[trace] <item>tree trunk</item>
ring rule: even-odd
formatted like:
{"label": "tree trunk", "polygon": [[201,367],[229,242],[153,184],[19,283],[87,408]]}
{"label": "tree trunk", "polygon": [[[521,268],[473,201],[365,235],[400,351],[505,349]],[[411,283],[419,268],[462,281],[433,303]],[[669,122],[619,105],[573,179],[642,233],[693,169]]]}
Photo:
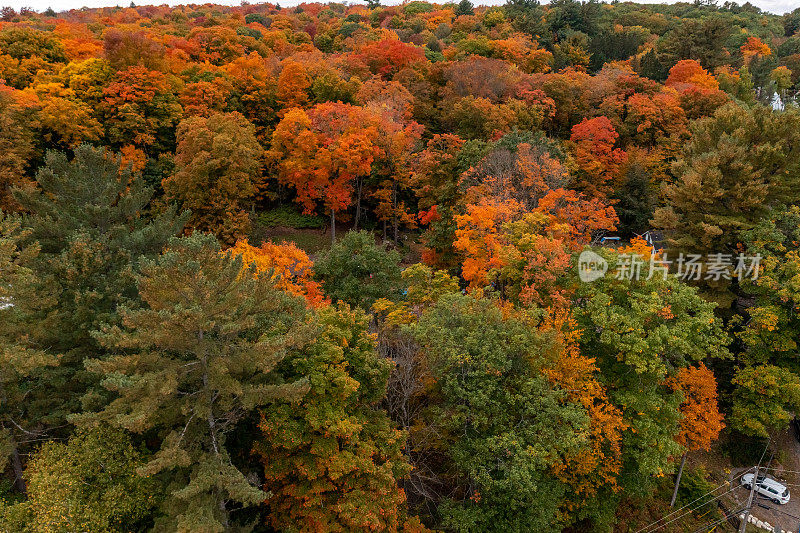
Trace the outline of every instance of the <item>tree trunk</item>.
{"label": "tree trunk", "polygon": [[331,209],[331,239],[332,245],[335,244],[336,238],[336,226],[335,213],[333,209]]}
{"label": "tree trunk", "polygon": [[230,531],[229,516],[226,506],[226,501],[219,496],[217,497],[220,498],[218,505],[222,515],[222,523],[225,531]]}
{"label": "tree trunk", "polygon": [[670,507],[674,507],[677,496],[679,485],[687,456],[687,452],[684,452],[682,457],[681,462],[677,476],[671,501]]}
{"label": "tree trunk", "polygon": [[357,197],[356,213],[355,216],[354,227],[355,231],[358,231],[361,211],[362,182],[362,178],[358,178]]}
{"label": "tree trunk", "polygon": [[393,206],[393,236],[395,245],[397,245],[399,240],[398,222],[397,209],[397,184],[395,181],[393,184],[392,198]]}
{"label": "tree trunk", "polygon": [[12,436],[11,439],[11,445],[12,449],[11,458],[12,468],[15,476],[14,487],[21,493],[26,494],[27,488],[24,476],[24,472],[22,463],[17,445]]}

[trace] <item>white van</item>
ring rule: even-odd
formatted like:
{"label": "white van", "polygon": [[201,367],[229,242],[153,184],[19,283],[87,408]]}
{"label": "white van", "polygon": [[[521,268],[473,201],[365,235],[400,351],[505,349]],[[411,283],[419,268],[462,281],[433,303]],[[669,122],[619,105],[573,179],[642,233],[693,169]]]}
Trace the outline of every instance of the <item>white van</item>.
{"label": "white van", "polygon": [[[768,499],[777,504],[787,504],[790,500],[790,493],[787,487],[775,480],[764,476],[759,476],[756,483],[755,490],[758,494]],[[754,474],[750,473],[741,477],[741,483],[747,490],[751,490]]]}

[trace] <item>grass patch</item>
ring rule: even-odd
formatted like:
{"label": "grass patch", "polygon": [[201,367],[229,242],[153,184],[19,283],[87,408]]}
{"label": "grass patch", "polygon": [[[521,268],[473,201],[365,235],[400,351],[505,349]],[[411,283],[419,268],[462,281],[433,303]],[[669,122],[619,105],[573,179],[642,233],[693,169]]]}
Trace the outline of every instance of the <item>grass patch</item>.
{"label": "grass patch", "polygon": [[329,232],[319,229],[293,228],[285,225],[273,226],[268,226],[262,223],[261,219],[257,216],[252,218],[252,226],[248,238],[251,245],[258,246],[263,242],[270,241],[277,244],[284,242],[289,242],[294,243],[301,249],[310,255],[318,253],[324,249],[330,247],[331,240]]}
{"label": "grass patch", "polygon": [[259,213],[257,217],[258,223],[268,228],[281,227],[300,229],[320,229],[324,227],[327,221],[325,217],[314,215],[306,215],[300,212],[291,206],[281,206],[274,209]]}
{"label": "grass patch", "polygon": [[276,232],[270,235],[270,239],[277,243],[285,241],[290,242],[294,242],[296,246],[311,255],[318,253],[323,250],[329,248],[331,244],[330,233],[323,234],[316,231],[312,232],[308,231],[287,231],[285,232]]}

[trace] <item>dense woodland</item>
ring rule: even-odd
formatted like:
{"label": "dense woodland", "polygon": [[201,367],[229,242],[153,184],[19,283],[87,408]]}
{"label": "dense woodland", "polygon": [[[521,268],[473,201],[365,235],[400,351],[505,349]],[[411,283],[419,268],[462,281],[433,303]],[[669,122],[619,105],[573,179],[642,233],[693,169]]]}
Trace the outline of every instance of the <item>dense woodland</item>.
{"label": "dense woodland", "polygon": [[[676,468],[683,456],[713,453],[727,463],[755,464],[771,436],[786,429],[800,405],[800,116],[795,103],[800,86],[800,9],[782,17],[730,2],[663,5],[517,0],[498,7],[412,2],[391,6],[365,4],[135,6],[62,12],[0,10],[0,530],[13,532],[444,531],[553,532],[636,531],[667,513]],[[665,261],[681,253],[761,256],[757,280],[740,272],[689,280],[659,276],[579,282],[576,256],[603,235],[621,237],[621,246],[593,248],[613,266],[630,256]],[[708,488],[707,471],[685,472],[678,500],[686,504]],[[659,531],[689,531],[702,521],[692,514]],[[657,251],[638,236],[649,229],[664,235]]]}

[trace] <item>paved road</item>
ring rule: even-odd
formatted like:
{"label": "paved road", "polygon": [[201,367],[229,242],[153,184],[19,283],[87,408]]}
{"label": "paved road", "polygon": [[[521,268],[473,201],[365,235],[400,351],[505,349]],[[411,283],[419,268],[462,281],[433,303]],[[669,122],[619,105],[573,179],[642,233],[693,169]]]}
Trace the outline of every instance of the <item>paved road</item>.
{"label": "paved road", "polygon": [[[768,476],[779,481],[788,487],[791,493],[791,500],[785,505],[775,504],[760,497],[753,506],[752,514],[761,520],[765,521],[778,528],[795,533],[800,532],[800,444],[789,430],[779,435],[776,439],[776,449],[781,450],[784,463],[768,471]],[[731,505],[742,507],[746,504],[749,492],[740,485],[740,476],[748,468],[735,468],[731,473],[730,478],[736,486],[732,494],[733,498]],[[773,460],[773,465],[778,464]]]}

